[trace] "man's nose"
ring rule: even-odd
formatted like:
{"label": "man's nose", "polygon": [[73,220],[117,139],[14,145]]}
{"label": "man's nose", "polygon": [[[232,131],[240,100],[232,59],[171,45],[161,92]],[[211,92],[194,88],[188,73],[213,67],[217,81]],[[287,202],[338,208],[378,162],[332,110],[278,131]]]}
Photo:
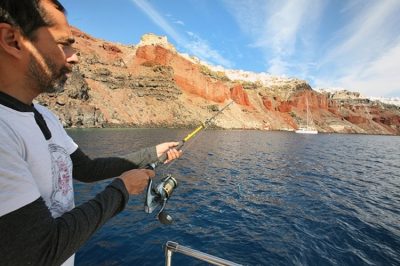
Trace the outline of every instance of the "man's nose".
{"label": "man's nose", "polygon": [[79,61],[78,56],[76,51],[73,47],[69,46],[69,47],[64,48],[64,52],[66,59],[67,63],[71,64],[75,64],[79,63]]}
{"label": "man's nose", "polygon": [[74,51],[71,55],[67,57],[67,62],[70,64],[77,64],[79,63],[79,59],[77,53]]}

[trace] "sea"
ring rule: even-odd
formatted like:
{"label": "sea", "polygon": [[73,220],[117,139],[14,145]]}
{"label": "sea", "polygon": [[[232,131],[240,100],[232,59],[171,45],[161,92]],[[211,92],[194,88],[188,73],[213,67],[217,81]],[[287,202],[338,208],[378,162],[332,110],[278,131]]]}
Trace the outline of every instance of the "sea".
{"label": "sea", "polygon": [[[76,254],[76,265],[165,265],[164,246],[168,241],[244,265],[400,265],[400,136],[386,136],[345,134],[329,134],[307,135],[284,132],[241,130],[210,130],[206,129],[184,145],[182,157],[170,164],[161,166],[156,171],[155,183],[170,173],[178,180],[178,186],[164,208],[174,220],[171,225],[163,225],[156,218],[156,212],[149,214],[144,212],[144,194],[132,196],[125,210],[107,222]],[[73,129],[67,131],[82,150],[92,157],[120,156],[159,143],[183,139],[192,130],[186,129]],[[75,182],[74,187],[77,205],[91,199],[111,181],[106,180],[97,183],[87,184]],[[175,252],[172,258],[172,265],[209,265],[204,262]]]}

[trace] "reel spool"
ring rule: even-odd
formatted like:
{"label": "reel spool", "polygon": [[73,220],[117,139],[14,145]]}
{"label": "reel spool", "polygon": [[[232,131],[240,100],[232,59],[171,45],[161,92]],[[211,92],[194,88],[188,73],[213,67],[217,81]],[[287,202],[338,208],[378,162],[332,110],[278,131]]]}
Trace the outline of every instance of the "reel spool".
{"label": "reel spool", "polygon": [[149,179],[149,181],[146,192],[145,205],[145,209],[144,207],[146,213],[152,213],[157,207],[161,206],[160,210],[157,215],[158,220],[163,224],[171,224],[173,221],[172,217],[164,211],[164,209],[168,200],[172,194],[174,190],[178,185],[177,181],[172,175],[168,175],[164,177],[158,185],[153,185],[152,179]]}

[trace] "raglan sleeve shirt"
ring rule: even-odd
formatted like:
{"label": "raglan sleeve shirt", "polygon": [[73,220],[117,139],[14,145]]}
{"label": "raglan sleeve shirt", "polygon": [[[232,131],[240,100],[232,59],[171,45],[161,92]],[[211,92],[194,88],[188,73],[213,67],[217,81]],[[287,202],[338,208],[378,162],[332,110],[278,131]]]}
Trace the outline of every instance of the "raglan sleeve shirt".
{"label": "raglan sleeve shirt", "polygon": [[[22,143],[17,134],[6,124],[0,120],[0,124],[1,128],[0,133],[0,155],[1,153],[0,168],[0,217],[6,214],[32,202],[41,196],[36,183],[31,173],[30,167],[24,158],[26,157],[25,151],[21,144]],[[1,229],[0,234],[4,231]]]}
{"label": "raglan sleeve shirt", "polygon": [[[60,265],[78,250],[81,245],[100,227],[109,219],[124,209],[129,197],[128,193],[121,179],[116,178],[101,192],[93,199],[64,213],[56,218],[51,213],[38,187],[37,181],[32,175],[32,166],[26,160],[27,155],[24,142],[12,127],[0,120],[0,153],[1,157],[0,166],[0,265]],[[73,162],[82,162],[73,167],[73,171],[80,180],[90,182],[120,175],[124,171],[139,167],[157,158],[154,147],[131,155],[132,161],[127,158],[120,158],[92,160],[79,150],[77,146],[62,128],[61,124],[57,121],[61,128],[58,132],[65,141],[64,146],[67,153],[71,155]],[[50,117],[50,123],[55,119],[57,117]],[[95,172],[90,171],[97,168]]]}

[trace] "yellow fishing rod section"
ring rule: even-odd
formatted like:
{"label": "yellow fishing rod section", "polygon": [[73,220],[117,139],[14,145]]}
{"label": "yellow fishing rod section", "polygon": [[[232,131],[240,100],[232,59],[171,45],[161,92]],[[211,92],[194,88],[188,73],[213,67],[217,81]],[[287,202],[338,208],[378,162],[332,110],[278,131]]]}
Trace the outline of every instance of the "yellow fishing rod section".
{"label": "yellow fishing rod section", "polygon": [[182,144],[189,140],[190,139],[194,136],[199,132],[207,127],[211,122],[214,119],[221,113],[229,106],[235,101],[230,101],[229,103],[220,110],[219,110],[217,114],[216,114],[211,118],[208,119],[199,126],[185,137],[182,141]]}
{"label": "yellow fishing rod section", "polygon": [[182,141],[183,143],[189,140],[190,139],[203,129],[207,128],[205,127],[207,126],[203,123],[199,126],[185,137]]}
{"label": "yellow fishing rod section", "polygon": [[[175,148],[179,150],[180,149],[184,146],[184,143],[191,139],[193,137],[201,131],[205,129],[210,125],[212,120],[213,120],[220,114],[229,106],[233,103],[235,102],[233,100],[230,102],[220,110],[212,117],[203,122],[194,130],[186,136],[183,140],[179,141],[179,143]],[[164,153],[159,159],[160,162],[165,162],[163,161],[167,160],[167,154]],[[155,169],[155,168],[158,164],[159,163],[155,163],[151,165],[152,168],[150,169]]]}

